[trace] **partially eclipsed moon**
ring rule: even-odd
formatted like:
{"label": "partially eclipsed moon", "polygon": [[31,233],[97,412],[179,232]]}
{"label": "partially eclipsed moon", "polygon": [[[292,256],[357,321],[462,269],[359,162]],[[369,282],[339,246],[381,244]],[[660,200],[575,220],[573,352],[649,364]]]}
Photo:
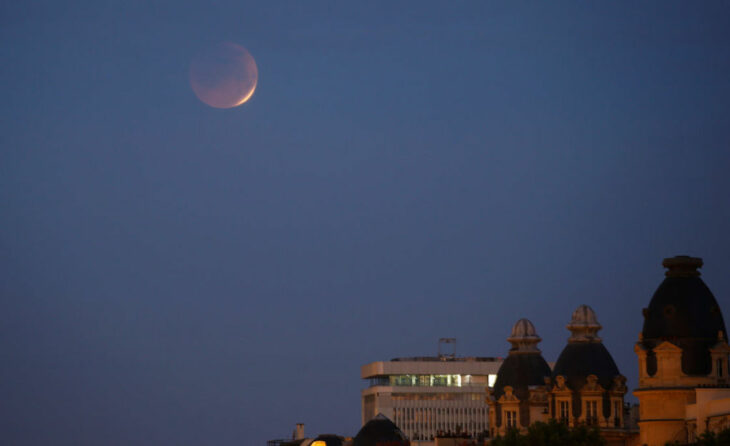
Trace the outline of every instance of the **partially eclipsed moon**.
{"label": "partially eclipsed moon", "polygon": [[228,42],[222,42],[211,47],[197,55],[193,60],[190,67],[190,84],[197,97],[207,105],[217,108],[231,108],[241,105],[250,99],[256,88],[258,76],[258,70],[254,59],[248,51],[241,46]]}

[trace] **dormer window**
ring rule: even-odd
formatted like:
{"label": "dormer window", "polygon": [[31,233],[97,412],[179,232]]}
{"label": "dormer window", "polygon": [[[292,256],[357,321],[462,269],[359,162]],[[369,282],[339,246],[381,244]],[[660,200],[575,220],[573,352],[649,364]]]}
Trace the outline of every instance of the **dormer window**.
{"label": "dormer window", "polygon": [[591,425],[597,424],[597,401],[586,401],[586,424]]}
{"label": "dormer window", "polygon": [[569,405],[568,401],[559,401],[560,416],[560,420],[561,422],[566,424],[568,423],[569,415]]}
{"label": "dormer window", "polygon": [[723,377],[724,373],[723,372],[723,360],[720,358],[719,357],[716,361],[717,373],[718,377]]}
{"label": "dormer window", "polygon": [[517,415],[516,411],[512,410],[505,410],[506,427],[509,429],[514,428],[516,427],[517,423]]}

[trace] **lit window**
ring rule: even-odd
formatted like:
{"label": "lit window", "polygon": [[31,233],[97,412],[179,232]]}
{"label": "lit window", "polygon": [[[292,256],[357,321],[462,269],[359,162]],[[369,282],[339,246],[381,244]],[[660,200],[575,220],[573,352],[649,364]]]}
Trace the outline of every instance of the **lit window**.
{"label": "lit window", "polygon": [[517,421],[516,411],[508,410],[506,412],[505,410],[506,426],[508,428],[512,428],[516,427]]}
{"label": "lit window", "polygon": [[587,424],[595,424],[597,421],[597,401],[586,401],[586,420]]}
{"label": "lit window", "polygon": [[566,422],[568,421],[569,415],[569,403],[566,401],[560,401],[559,403],[560,413],[560,417],[561,421]]}
{"label": "lit window", "polygon": [[489,375],[488,376],[488,386],[493,388],[496,381],[497,376],[495,374],[491,374]]}

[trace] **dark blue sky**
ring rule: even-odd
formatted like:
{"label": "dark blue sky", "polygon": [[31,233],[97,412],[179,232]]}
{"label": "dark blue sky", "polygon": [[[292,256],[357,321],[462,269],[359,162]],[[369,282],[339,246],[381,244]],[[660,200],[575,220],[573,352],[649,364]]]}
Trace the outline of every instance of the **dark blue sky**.
{"label": "dark blue sky", "polygon": [[[356,434],[360,419],[360,365],[374,360],[435,353],[438,337],[457,337],[459,355],[503,356],[512,323],[524,316],[536,323],[545,357],[553,362],[565,344],[570,313],[581,303],[594,307],[603,326],[602,337],[633,389],[637,382],[633,345],[642,326],[641,312],[663,277],[662,258],[682,253],[704,257],[703,277],[729,318],[730,304],[730,5],[726,2],[526,3],[458,2],[275,2],[88,2],[5,2],[0,9],[0,142],[0,433],[11,445],[253,445],[289,435],[296,422],[305,422],[309,433]],[[188,83],[188,63],[201,48],[224,39],[246,46],[259,64],[259,85],[253,98],[239,109],[211,109],[197,100]]]}

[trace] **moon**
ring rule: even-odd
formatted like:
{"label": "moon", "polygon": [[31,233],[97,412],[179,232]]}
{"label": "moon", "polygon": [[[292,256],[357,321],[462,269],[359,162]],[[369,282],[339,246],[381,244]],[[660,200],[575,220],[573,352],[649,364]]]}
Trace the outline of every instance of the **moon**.
{"label": "moon", "polygon": [[225,109],[239,106],[245,103],[253,96],[258,80],[258,70],[255,60],[244,47],[230,42],[221,42],[206,49],[195,56],[191,62],[189,76],[192,89],[196,96],[204,103],[212,107]]}

